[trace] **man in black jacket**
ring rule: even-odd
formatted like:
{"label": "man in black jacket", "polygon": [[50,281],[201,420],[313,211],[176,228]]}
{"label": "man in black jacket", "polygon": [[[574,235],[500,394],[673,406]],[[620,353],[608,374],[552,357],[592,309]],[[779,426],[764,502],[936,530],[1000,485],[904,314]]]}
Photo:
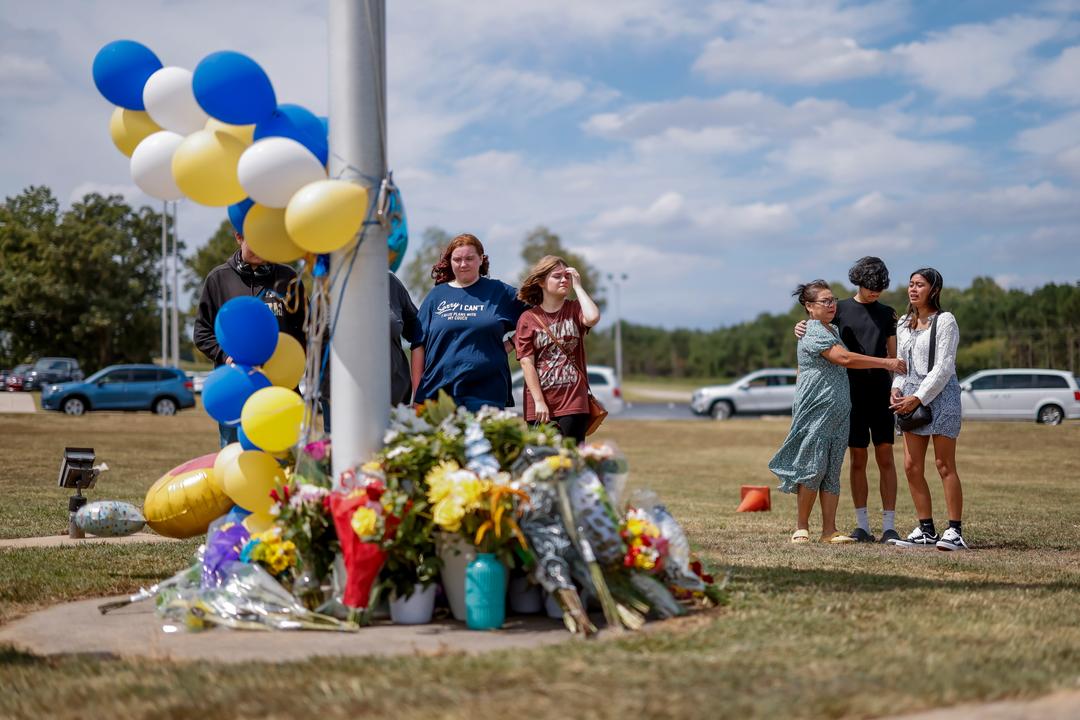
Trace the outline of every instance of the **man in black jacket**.
{"label": "man in black jacket", "polygon": [[[278,320],[280,331],[288,333],[306,347],[304,328],[306,302],[303,286],[293,282],[298,274],[288,266],[265,261],[253,252],[238,231],[235,235],[239,247],[232,257],[209,272],[203,284],[194,327],[193,338],[195,346],[218,367],[231,361],[218,344],[214,330],[215,319],[220,308],[230,299],[242,296],[252,296],[261,298]],[[238,427],[219,424],[221,447],[237,441]]]}

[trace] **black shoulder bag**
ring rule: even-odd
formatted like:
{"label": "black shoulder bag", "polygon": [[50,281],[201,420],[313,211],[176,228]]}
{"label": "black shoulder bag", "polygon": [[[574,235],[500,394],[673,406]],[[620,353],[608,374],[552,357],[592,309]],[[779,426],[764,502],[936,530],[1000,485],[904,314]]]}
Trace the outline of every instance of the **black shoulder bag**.
{"label": "black shoulder bag", "polygon": [[[931,409],[928,405],[921,404],[908,414],[897,414],[897,424],[902,431],[908,432],[932,423],[933,417]],[[938,316],[936,312],[931,322],[929,356],[927,374],[932,370],[935,362],[936,346],[936,327]]]}

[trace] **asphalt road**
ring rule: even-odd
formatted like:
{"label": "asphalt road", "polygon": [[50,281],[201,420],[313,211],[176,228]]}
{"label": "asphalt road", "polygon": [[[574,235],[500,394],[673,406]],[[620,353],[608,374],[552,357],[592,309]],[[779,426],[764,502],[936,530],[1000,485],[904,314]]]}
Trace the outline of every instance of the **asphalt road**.
{"label": "asphalt road", "polygon": [[[664,402],[642,403],[629,403],[621,413],[608,417],[612,420],[680,420],[713,421],[707,416],[699,416],[693,413],[686,402]],[[739,422],[746,420],[757,420],[761,419],[790,421],[790,415],[749,415],[737,416],[729,421]]]}

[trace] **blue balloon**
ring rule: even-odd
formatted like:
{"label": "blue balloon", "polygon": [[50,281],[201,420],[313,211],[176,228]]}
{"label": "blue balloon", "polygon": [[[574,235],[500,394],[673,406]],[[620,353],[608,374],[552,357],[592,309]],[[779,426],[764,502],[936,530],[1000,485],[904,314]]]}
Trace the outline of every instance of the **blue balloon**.
{"label": "blue balloon", "polygon": [[222,350],[237,363],[243,365],[261,365],[270,359],[277,345],[279,328],[278,322],[274,314],[260,298],[251,296],[241,296],[229,300],[219,309],[215,321],[215,335]]}
{"label": "blue balloon", "polygon": [[318,118],[322,126],[324,135],[329,139],[329,118],[326,116],[319,116]]}
{"label": "blue balloon", "polygon": [[235,425],[239,423],[243,406],[249,397],[258,390],[271,385],[269,379],[259,371],[242,365],[223,365],[211,372],[204,382],[202,397],[205,410],[218,422]]}
{"label": "blue balloon", "polygon": [[293,139],[311,151],[319,160],[322,165],[326,165],[328,157],[328,143],[325,129],[320,119],[304,107],[293,104],[280,104],[270,117],[257,125],[254,131],[254,141],[265,137],[278,136]]}
{"label": "blue balloon", "polygon": [[254,205],[254,201],[249,198],[245,199],[228,207],[227,211],[228,217],[236,233],[243,236],[243,223],[250,208]]}
{"label": "blue balloon", "polygon": [[107,44],[99,50],[93,61],[92,72],[94,83],[101,94],[112,103],[126,109],[144,111],[143,90],[147,81],[152,74],[163,67],[162,62],[150,49],[140,43],[130,40],[119,40]]}
{"label": "blue balloon", "polygon": [[238,441],[244,450],[249,451],[255,450],[256,451],[261,451],[262,449],[253,443],[245,434],[241,426],[238,430]]}
{"label": "blue balloon", "polygon": [[229,51],[222,51],[208,55],[195,68],[193,76],[193,91],[198,104],[211,116],[223,122],[238,125],[258,124],[271,116],[276,107],[276,97],[268,76],[254,60],[240,53]]}
{"label": "blue balloon", "polygon": [[408,245],[408,231],[406,215],[400,192],[395,186],[390,196],[388,212],[390,223],[390,229],[388,237],[388,250],[394,255],[390,265],[390,270],[395,273],[404,259]]}

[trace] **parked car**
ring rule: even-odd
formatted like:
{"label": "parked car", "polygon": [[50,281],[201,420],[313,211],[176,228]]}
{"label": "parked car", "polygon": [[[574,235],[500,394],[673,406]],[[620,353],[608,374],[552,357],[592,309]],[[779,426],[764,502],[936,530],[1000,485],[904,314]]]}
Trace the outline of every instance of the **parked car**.
{"label": "parked car", "polygon": [[1051,425],[1061,424],[1065,419],[1080,419],[1080,386],[1075,376],[1068,372],[1043,369],[990,369],[974,373],[961,381],[963,419],[1026,420]]}
{"label": "parked car", "polygon": [[80,381],[84,379],[84,374],[80,368],[78,361],[73,358],[55,357],[45,357],[38,359],[26,375],[23,389],[28,391],[42,388],[49,384],[55,384],[69,382]]}
{"label": "parked car", "polygon": [[70,415],[81,415],[90,410],[148,410],[161,415],[174,415],[179,409],[194,407],[193,383],[181,369],[144,364],[108,366],[83,381],[48,385],[43,389],[41,401],[44,409],[61,411]]}
{"label": "parked car", "polygon": [[[615,415],[623,411],[625,405],[614,369],[607,366],[587,365],[588,380],[591,392],[604,406],[610,415]],[[516,406],[508,409],[520,415],[524,412],[524,395],[525,389],[523,371],[519,369],[512,374],[512,391]]]}
{"label": "parked car", "polygon": [[714,419],[723,420],[737,414],[759,414],[790,413],[794,402],[797,374],[794,368],[769,368],[756,371],[742,377],[729,384],[702,387],[693,392],[690,405],[692,411],[699,415],[711,415]]}
{"label": "parked car", "polygon": [[15,367],[7,377],[5,384],[6,390],[11,391],[21,391],[24,389],[26,376],[33,366],[29,364],[22,364]]}
{"label": "parked car", "polygon": [[193,392],[197,394],[201,394],[205,380],[209,375],[211,371],[187,371],[187,377],[193,382]]}
{"label": "parked car", "polygon": [[7,385],[7,379],[11,374],[12,370],[5,368],[0,370],[0,390],[6,389]]}

